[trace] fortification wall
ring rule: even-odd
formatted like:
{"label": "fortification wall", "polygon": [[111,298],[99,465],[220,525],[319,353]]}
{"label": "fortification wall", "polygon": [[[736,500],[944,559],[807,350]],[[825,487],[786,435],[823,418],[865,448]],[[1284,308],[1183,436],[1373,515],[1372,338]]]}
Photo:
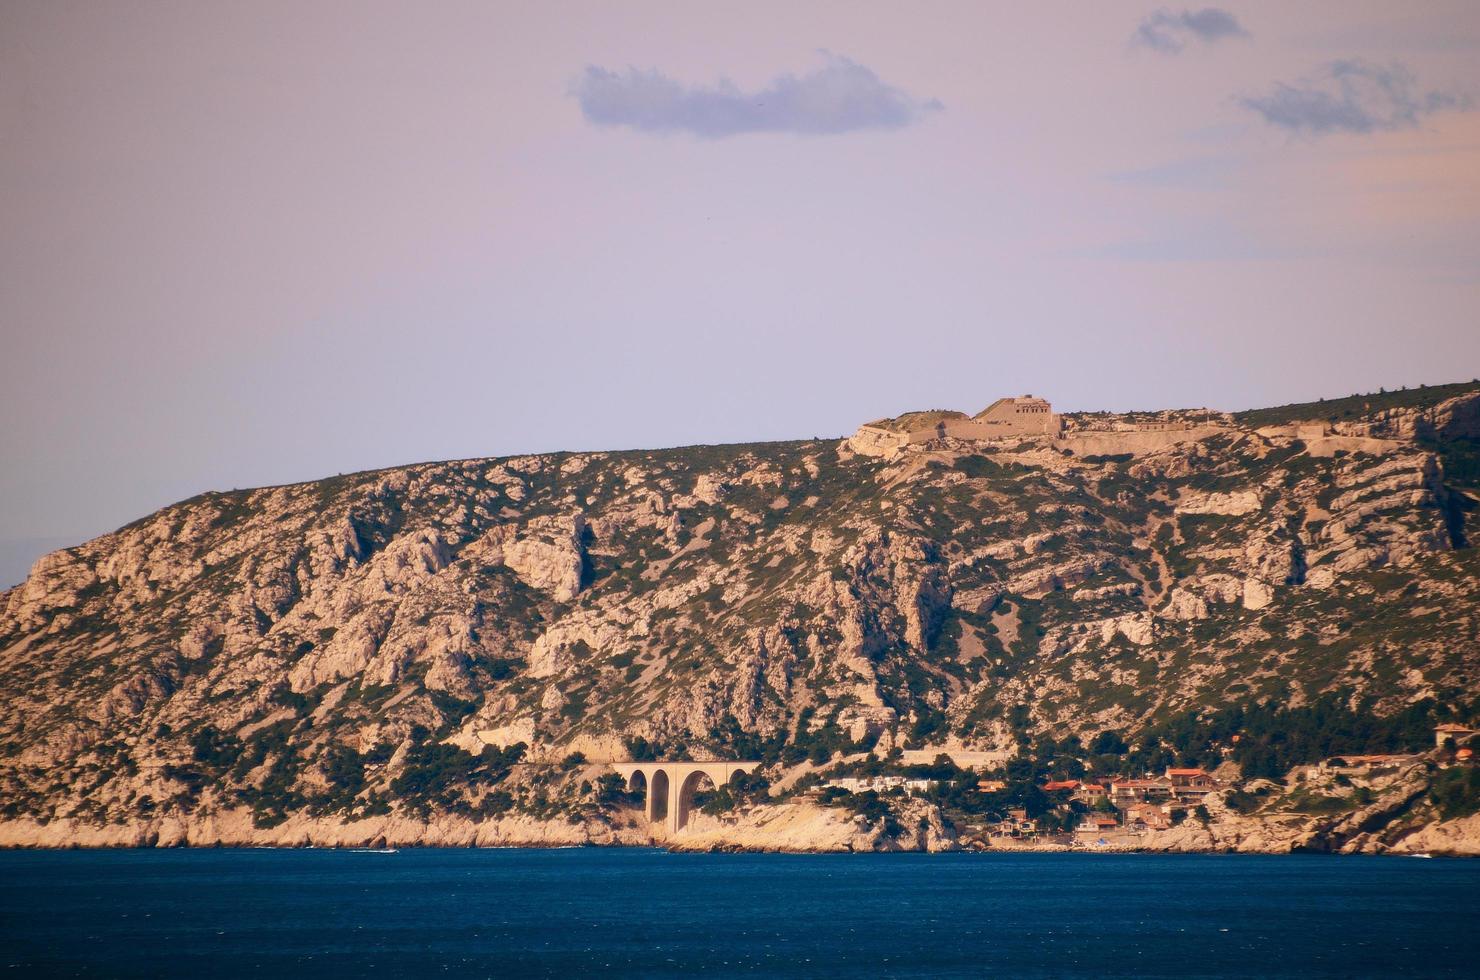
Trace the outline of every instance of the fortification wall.
{"label": "fortification wall", "polygon": [[1072,450],[1078,456],[1106,456],[1127,454],[1138,455],[1150,453],[1181,443],[1199,441],[1233,431],[1228,427],[1220,425],[1205,425],[1174,429],[1122,432],[1097,430],[1072,432],[1057,440],[1059,448]]}
{"label": "fortification wall", "polygon": [[1323,438],[1330,430],[1326,424],[1317,422],[1300,422],[1285,425],[1261,427],[1255,430],[1258,435],[1267,439],[1285,438],[1306,441]]}
{"label": "fortification wall", "polygon": [[944,433],[947,437],[970,440],[992,440],[1026,436],[1055,436],[1060,431],[1058,415],[1031,416],[1020,419],[990,420],[973,419],[948,421],[944,423]]}
{"label": "fortification wall", "polygon": [[891,456],[910,443],[910,434],[894,432],[870,426],[863,426],[848,439],[848,445],[853,451],[862,455],[884,457]]}
{"label": "fortification wall", "polygon": [[1298,422],[1285,425],[1260,427],[1255,433],[1266,439],[1280,439],[1299,440],[1305,444],[1307,453],[1314,457],[1328,458],[1339,452],[1353,453],[1362,452],[1380,455],[1398,449],[1402,444],[1401,440],[1336,433],[1327,424],[1319,422]]}
{"label": "fortification wall", "polygon": [[1062,428],[1059,416],[1052,412],[1051,405],[1043,399],[1027,396],[1020,398],[1001,398],[969,420],[977,425],[990,427],[988,433],[974,438],[1002,438],[1020,435],[1058,435]]}
{"label": "fortification wall", "polygon": [[1399,450],[1404,444],[1401,440],[1354,436],[1329,435],[1304,439],[1307,454],[1313,457],[1330,458],[1338,452],[1351,453],[1367,453],[1375,455],[1381,455]]}

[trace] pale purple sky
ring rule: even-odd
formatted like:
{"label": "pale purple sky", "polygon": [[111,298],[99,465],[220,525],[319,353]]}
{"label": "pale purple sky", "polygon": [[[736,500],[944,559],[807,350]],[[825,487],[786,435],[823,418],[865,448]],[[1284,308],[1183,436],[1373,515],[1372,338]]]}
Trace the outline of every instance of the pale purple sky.
{"label": "pale purple sky", "polygon": [[998,395],[1033,391],[1067,410],[1201,405],[1234,408],[1476,376],[1480,359],[1480,3],[1000,3],[90,3],[2,0],[0,21],[0,588],[19,580],[39,550],[86,539],[184,496],[428,459],[836,435],[877,416],[933,406],[976,410]]}

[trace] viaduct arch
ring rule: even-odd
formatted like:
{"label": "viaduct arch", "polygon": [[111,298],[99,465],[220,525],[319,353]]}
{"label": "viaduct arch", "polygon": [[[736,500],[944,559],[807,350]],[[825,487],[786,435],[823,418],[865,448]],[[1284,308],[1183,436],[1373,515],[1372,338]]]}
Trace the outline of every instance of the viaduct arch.
{"label": "viaduct arch", "polygon": [[646,790],[645,813],[650,823],[663,822],[669,834],[675,834],[686,824],[694,792],[703,778],[707,778],[717,788],[726,784],[737,774],[752,772],[762,764],[756,761],[718,762],[657,761],[651,762],[612,763],[612,768],[626,780],[629,791]]}

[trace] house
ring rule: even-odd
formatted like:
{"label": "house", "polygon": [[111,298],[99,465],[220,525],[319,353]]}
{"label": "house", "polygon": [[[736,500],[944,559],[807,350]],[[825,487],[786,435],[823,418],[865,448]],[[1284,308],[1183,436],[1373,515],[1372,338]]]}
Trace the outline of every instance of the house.
{"label": "house", "polygon": [[1165,778],[1170,781],[1173,789],[1188,788],[1197,788],[1212,789],[1216,787],[1216,782],[1212,776],[1200,768],[1176,768],[1168,767],[1165,771]]}
{"label": "house", "polygon": [[996,779],[984,779],[978,781],[977,786],[978,790],[982,792],[989,793],[999,792],[1007,788],[1007,784],[1005,781]]}
{"label": "house", "polygon": [[1139,802],[1159,802],[1169,800],[1173,795],[1170,781],[1162,779],[1122,779],[1113,781],[1110,785],[1110,799],[1118,806]]}
{"label": "house", "polygon": [[1080,784],[1073,794],[1072,799],[1093,806],[1108,798],[1110,788],[1104,784],[1096,782],[1086,782]]}
{"label": "house", "polygon": [[1198,803],[1209,793],[1217,788],[1217,780],[1200,768],[1176,768],[1168,767],[1165,772],[1165,779],[1170,783],[1173,795],[1179,802]]}
{"label": "house", "polygon": [[1088,834],[1097,836],[1109,832],[1113,832],[1119,829],[1119,824],[1115,816],[1104,814],[1087,814],[1075,828],[1076,834]]}
{"label": "house", "polygon": [[1444,748],[1448,744],[1452,744],[1455,748],[1470,742],[1480,730],[1455,723],[1443,723],[1435,727],[1435,743],[1437,748]]}
{"label": "house", "polygon": [[996,826],[996,831],[999,836],[1011,836],[1016,837],[1033,835],[1037,833],[1037,827],[1036,820],[1028,817],[1024,808],[1013,808],[1008,811],[1007,817],[999,821]]}
{"label": "house", "polygon": [[1050,793],[1064,791],[1074,791],[1078,789],[1081,784],[1079,780],[1063,780],[1061,781],[1050,781],[1044,784],[1041,788],[1046,793]]}
{"label": "house", "polygon": [[1170,815],[1163,807],[1147,804],[1136,804],[1127,808],[1125,812],[1126,826],[1131,829],[1145,831],[1156,831],[1168,829],[1172,826]]}

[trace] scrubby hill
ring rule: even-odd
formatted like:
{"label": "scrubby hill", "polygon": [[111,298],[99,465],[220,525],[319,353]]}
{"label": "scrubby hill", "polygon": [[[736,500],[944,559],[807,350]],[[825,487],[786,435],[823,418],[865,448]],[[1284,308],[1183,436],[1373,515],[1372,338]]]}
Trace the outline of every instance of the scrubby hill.
{"label": "scrubby hill", "polygon": [[1370,426],[1395,418],[1427,418],[1434,407],[1450,399],[1474,395],[1480,391],[1480,380],[1435,386],[1422,385],[1413,389],[1404,388],[1393,391],[1383,389],[1377,392],[1247,411],[1235,413],[1238,423],[1252,427],[1289,424],[1293,422],[1323,420],[1333,424],[1357,421]]}
{"label": "scrubby hill", "polygon": [[[1141,752],[1146,735],[1240,706],[1259,711],[1338,703],[1366,718],[1467,719],[1480,670],[1480,559],[1473,548],[1473,445],[1480,432],[1480,392],[1453,385],[1354,406],[1330,403],[1247,413],[1216,429],[1084,455],[1051,441],[923,444],[887,460],[857,456],[835,440],[473,460],[402,467],[291,486],[202,495],[38,563],[24,584],[0,596],[0,840],[272,839],[274,828],[400,821],[401,834],[442,841],[487,823],[481,839],[637,839],[628,803],[598,763],[639,754],[764,758],[777,788],[840,752],[946,745],[1017,752],[1038,770],[1091,765],[1082,747],[1109,730]],[[1217,759],[1213,731],[1141,760]]]}

